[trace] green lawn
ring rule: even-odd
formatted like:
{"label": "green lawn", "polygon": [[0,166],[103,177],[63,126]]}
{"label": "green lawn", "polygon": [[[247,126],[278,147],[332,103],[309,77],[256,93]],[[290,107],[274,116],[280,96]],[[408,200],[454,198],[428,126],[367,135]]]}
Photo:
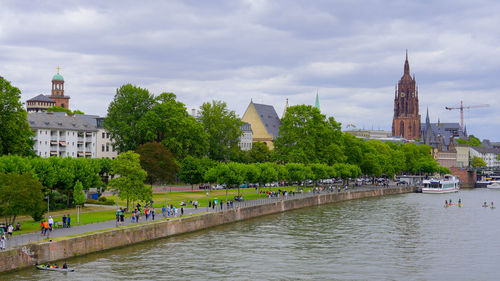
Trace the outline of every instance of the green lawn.
{"label": "green lawn", "polygon": [[[226,190],[213,190],[211,191],[198,189],[194,191],[180,192],[153,193],[154,208],[160,208],[165,205],[165,201],[168,205],[172,205],[179,207],[181,202],[185,202],[189,208],[193,206],[189,202],[197,200],[199,204],[198,207],[206,207],[208,204],[208,200],[212,201],[215,199],[226,201]],[[241,188],[239,193],[243,196],[244,200],[251,200],[261,198],[265,198],[267,194],[260,194],[253,188]],[[296,191],[298,187],[296,185],[292,187],[266,187],[260,188],[260,191],[272,191],[276,192],[278,189],[290,191]],[[227,189],[227,200],[234,200],[234,197],[238,195],[238,189]],[[126,206],[126,200],[119,200],[118,203],[121,206]],[[129,208],[131,208],[137,204],[136,202],[130,202]],[[116,200],[116,195],[106,196],[111,199]],[[309,188],[304,188],[304,192],[308,191],[312,188],[308,187]],[[143,201],[140,205],[144,206]],[[209,193],[207,199],[207,192]]]}
{"label": "green lawn", "polygon": [[[69,213],[71,217],[71,226],[81,225],[100,222],[107,221],[115,219],[115,210],[111,210],[90,212],[80,213],[79,220],[80,218],[80,223],[77,222],[77,214],[74,210]],[[21,221],[21,231],[15,231],[13,235],[17,235],[32,232],[40,231],[40,222],[36,222],[32,220]],[[52,216],[55,222],[62,222],[62,216]],[[85,210],[85,206],[83,209]]]}

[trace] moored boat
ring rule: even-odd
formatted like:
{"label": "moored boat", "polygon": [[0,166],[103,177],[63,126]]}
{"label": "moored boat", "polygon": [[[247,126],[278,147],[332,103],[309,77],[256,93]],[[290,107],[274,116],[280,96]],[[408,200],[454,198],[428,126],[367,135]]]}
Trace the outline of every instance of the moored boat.
{"label": "moored boat", "polygon": [[500,183],[498,182],[494,182],[492,183],[487,185],[486,187],[489,189],[500,189]]}
{"label": "moored boat", "polygon": [[36,265],[36,268],[40,270],[58,271],[61,272],[72,272],[75,270],[72,268],[66,268],[52,267],[44,265]]}
{"label": "moored boat", "polygon": [[459,180],[457,177],[450,175],[445,175],[444,178],[438,179],[423,180],[423,184],[422,193],[431,193],[438,194],[447,193],[458,192],[460,188],[459,184]]}

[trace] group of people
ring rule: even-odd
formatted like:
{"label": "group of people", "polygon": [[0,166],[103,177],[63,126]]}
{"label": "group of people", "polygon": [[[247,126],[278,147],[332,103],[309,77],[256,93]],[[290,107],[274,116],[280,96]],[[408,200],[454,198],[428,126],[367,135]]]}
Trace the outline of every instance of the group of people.
{"label": "group of people", "polygon": [[493,200],[489,206],[488,205],[486,201],[485,201],[482,206],[482,207],[486,207],[484,208],[491,207],[489,208],[494,209],[495,207],[494,208],[494,204]]}
{"label": "group of people", "polygon": [[[46,220],[41,219],[40,226],[41,232],[41,236],[46,236],[47,232],[51,232],[56,225],[55,226],[54,220],[51,216]],[[68,215],[63,215],[62,220],[62,227],[65,228],[70,228],[71,226],[71,218],[70,214],[66,214]]]}
{"label": "group of people", "polygon": [[181,203],[181,207],[179,208],[176,207],[171,204],[172,205],[163,206],[162,209],[162,213],[163,217],[171,217],[169,216],[177,217],[179,214],[179,210],[182,217],[184,214],[184,208],[182,204]]}

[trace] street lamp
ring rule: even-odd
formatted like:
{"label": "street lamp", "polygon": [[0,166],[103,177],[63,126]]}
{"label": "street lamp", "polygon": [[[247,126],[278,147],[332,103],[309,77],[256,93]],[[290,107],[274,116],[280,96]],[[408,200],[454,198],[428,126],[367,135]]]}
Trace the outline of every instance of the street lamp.
{"label": "street lamp", "polygon": [[207,209],[207,213],[209,211],[208,206],[208,205],[209,191],[206,192],[207,198],[206,207]]}
{"label": "street lamp", "polygon": [[[47,224],[50,217],[50,213],[49,215],[50,209],[50,194],[48,194],[45,198],[48,200],[47,203],[48,201],[47,206],[48,210],[47,215]],[[48,233],[48,237],[46,237],[50,239],[50,231]]]}

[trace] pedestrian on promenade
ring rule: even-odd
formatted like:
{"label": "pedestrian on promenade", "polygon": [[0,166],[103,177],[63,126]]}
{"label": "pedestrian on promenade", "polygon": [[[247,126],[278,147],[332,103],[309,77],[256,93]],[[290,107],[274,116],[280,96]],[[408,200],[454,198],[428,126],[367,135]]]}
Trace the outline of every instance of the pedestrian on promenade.
{"label": "pedestrian on promenade", "polygon": [[198,201],[196,201],[198,200],[194,201],[194,206],[196,210],[198,206]]}
{"label": "pedestrian on promenade", "polygon": [[118,227],[120,220],[120,212],[118,209],[115,214],[116,224]]}
{"label": "pedestrian on promenade", "polygon": [[220,204],[221,212],[223,209],[223,200],[221,200]]}
{"label": "pedestrian on promenade", "polygon": [[62,219],[63,227],[64,228],[66,228],[67,224],[67,219],[66,215],[63,215]]}
{"label": "pedestrian on promenade", "polygon": [[71,226],[71,221],[70,214],[68,214],[67,217],[67,228],[70,228]]}
{"label": "pedestrian on promenade", "polygon": [[49,229],[49,225],[48,221],[45,221],[44,224],[44,236],[46,236],[47,232]]}
{"label": "pedestrian on promenade", "polygon": [[165,206],[162,207],[162,212],[164,218],[166,215],[166,210]]}
{"label": "pedestrian on promenade", "polygon": [[151,209],[151,212],[152,220],[156,219],[155,218],[155,210],[153,209]]}
{"label": "pedestrian on promenade", "polygon": [[148,210],[149,212],[148,208],[145,208],[145,214],[146,220],[147,222],[149,215],[149,214]]}
{"label": "pedestrian on promenade", "polygon": [[48,221],[48,222],[50,230],[51,231],[52,231],[53,225],[54,222],[52,217],[50,215]]}
{"label": "pedestrian on promenade", "polygon": [[10,237],[12,237],[14,228],[12,225],[13,224],[10,224],[7,229],[7,239]]}
{"label": "pedestrian on promenade", "polygon": [[40,224],[41,232],[41,236],[45,235],[44,234],[44,228],[45,230],[44,225],[44,220],[41,220]]}
{"label": "pedestrian on promenade", "polygon": [[131,215],[131,222],[134,223],[135,221],[135,211],[133,211]]}
{"label": "pedestrian on promenade", "polygon": [[234,204],[232,199],[230,202],[231,209],[232,208],[233,208],[234,205],[232,204]]}
{"label": "pedestrian on promenade", "polygon": [[212,206],[212,204],[210,200],[209,199],[208,206],[210,209]]}
{"label": "pedestrian on promenade", "polygon": [[181,215],[182,217],[184,213],[184,209],[182,205],[180,209],[181,209],[180,213],[181,211]]}
{"label": "pedestrian on promenade", "polygon": [[5,250],[6,246],[5,247],[5,242],[6,238],[5,237],[5,233],[1,232],[3,233],[0,236],[0,248],[1,250]]}
{"label": "pedestrian on promenade", "polygon": [[170,215],[171,209],[169,205],[167,205],[167,214],[168,218]]}
{"label": "pedestrian on promenade", "polygon": [[178,215],[178,210],[175,206],[174,208],[174,216],[177,217]]}
{"label": "pedestrian on promenade", "polygon": [[125,224],[125,213],[120,207],[120,224],[123,225]]}

